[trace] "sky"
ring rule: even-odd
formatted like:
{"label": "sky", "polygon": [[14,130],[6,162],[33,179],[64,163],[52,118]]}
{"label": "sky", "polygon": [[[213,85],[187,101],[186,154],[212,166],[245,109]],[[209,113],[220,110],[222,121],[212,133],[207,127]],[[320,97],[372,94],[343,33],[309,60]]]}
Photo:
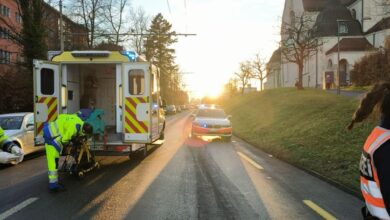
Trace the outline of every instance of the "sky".
{"label": "sky", "polygon": [[178,42],[173,47],[176,51],[176,61],[183,73],[183,80],[186,87],[191,93],[191,97],[215,96],[220,93],[225,83],[238,71],[240,62],[251,59],[258,53],[268,60],[274,50],[278,48],[280,22],[284,4],[284,0],[132,0],[132,7],[142,7],[151,16],[161,13],[170,22],[177,33],[193,33],[197,36],[179,37]]}

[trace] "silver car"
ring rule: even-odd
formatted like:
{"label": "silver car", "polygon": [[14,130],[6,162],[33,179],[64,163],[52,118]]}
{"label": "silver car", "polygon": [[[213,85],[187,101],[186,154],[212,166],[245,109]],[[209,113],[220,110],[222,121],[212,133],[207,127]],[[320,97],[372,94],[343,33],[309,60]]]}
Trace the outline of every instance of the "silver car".
{"label": "silver car", "polygon": [[0,114],[0,126],[2,127],[9,139],[22,148],[25,154],[26,155],[43,149],[43,147],[34,147],[34,113],[12,113],[10,114]]}
{"label": "silver car", "polygon": [[232,135],[232,125],[230,120],[231,116],[226,115],[222,109],[208,108],[200,108],[197,113],[192,115],[193,119],[192,126],[192,131],[191,133],[192,137],[205,136],[217,136],[221,137],[225,141],[230,142]]}

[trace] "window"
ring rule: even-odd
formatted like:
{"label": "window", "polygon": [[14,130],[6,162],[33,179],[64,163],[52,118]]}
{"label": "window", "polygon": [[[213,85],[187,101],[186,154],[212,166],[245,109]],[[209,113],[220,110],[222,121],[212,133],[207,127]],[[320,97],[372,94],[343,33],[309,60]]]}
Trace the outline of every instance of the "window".
{"label": "window", "polygon": [[10,9],[7,7],[3,5],[0,5],[0,14],[3,16],[10,17]]}
{"label": "window", "polygon": [[339,24],[339,34],[347,34],[348,32],[348,28],[346,24],[341,24],[343,23]]}
{"label": "window", "polygon": [[0,27],[0,38],[5,39],[9,39],[11,38],[10,34],[10,30],[4,27]]}
{"label": "window", "polygon": [[143,70],[139,69],[132,69],[134,70],[130,70],[128,74],[129,82],[129,91],[130,95],[140,95],[144,94],[145,90],[145,74]]}
{"label": "window", "polygon": [[296,16],[294,11],[290,11],[290,19],[291,25],[294,25],[295,24],[295,20]]}
{"label": "window", "polygon": [[333,67],[333,63],[331,59],[329,59],[328,62],[328,67],[329,69]]}
{"label": "window", "polygon": [[7,51],[1,50],[0,51],[0,64],[9,64],[11,61],[11,53]]}
{"label": "window", "polygon": [[41,93],[44,95],[53,95],[54,93],[54,71],[51,69],[50,69],[45,68],[41,69]]}
{"label": "window", "polygon": [[357,17],[356,12],[356,11],[357,10],[353,9],[351,11],[352,18],[356,20],[356,15]]}
{"label": "window", "polygon": [[17,12],[16,11],[15,16],[16,22],[20,24],[21,22],[22,24],[22,19],[21,15]]}

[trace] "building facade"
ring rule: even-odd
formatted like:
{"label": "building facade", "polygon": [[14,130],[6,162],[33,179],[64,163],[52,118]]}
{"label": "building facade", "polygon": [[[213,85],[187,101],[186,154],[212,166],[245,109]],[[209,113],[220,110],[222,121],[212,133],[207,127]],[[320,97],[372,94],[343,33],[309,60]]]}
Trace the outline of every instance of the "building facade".
{"label": "building facade", "polygon": [[[22,29],[22,19],[18,4],[16,0],[0,0],[0,69],[5,69],[11,65],[19,63],[22,59],[22,47],[15,39],[15,35],[20,33]],[[65,16],[63,16],[63,21],[65,49],[84,49],[87,45],[88,30],[81,25],[74,22]],[[43,7],[44,15],[44,21],[47,28],[47,37],[46,41],[48,50],[60,50],[60,29],[59,27],[60,13],[48,4],[44,3]],[[79,33],[75,35],[70,33]]]}
{"label": "building facade", "polygon": [[[313,22],[312,25],[322,45],[315,54],[308,58],[304,61],[303,84],[304,87],[310,87],[325,88],[326,81],[331,81],[333,88],[337,85],[350,85],[350,73],[354,64],[367,54],[372,52],[385,46],[386,39],[390,36],[390,0],[286,0],[282,20],[282,25],[296,23],[296,18],[302,16],[310,17]],[[287,62],[281,55],[280,60],[280,71],[283,87],[293,87],[298,77],[298,68],[296,64]],[[269,71],[278,73],[278,67],[274,65]],[[338,67],[340,71],[340,83],[337,76]],[[287,36],[281,34],[282,39],[286,39]],[[272,73],[269,78],[272,80]]]}

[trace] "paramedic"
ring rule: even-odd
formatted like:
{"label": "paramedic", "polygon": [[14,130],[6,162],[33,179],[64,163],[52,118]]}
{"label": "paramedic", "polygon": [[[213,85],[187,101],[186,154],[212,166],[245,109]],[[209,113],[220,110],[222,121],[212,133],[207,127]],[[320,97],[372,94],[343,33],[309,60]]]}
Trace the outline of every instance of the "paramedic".
{"label": "paramedic", "polygon": [[374,86],[372,90],[367,94],[361,102],[360,106],[355,113],[348,129],[352,129],[355,123],[364,121],[372,112],[375,106],[379,107],[381,114],[381,123],[376,127],[372,131],[368,137],[363,147],[360,164],[360,179],[362,195],[364,196],[366,206],[362,208],[362,213],[365,219],[390,219],[390,159],[390,132],[390,83],[381,83]]}
{"label": "paramedic", "polygon": [[57,120],[53,122],[45,123],[43,131],[44,135],[47,160],[48,168],[49,186],[49,190],[52,192],[64,191],[65,189],[62,185],[58,183],[58,162],[64,146],[68,145],[72,138],[78,136],[88,135],[92,133],[92,127],[88,123],[84,123],[77,115],[73,114],[62,114],[58,116]]}
{"label": "paramedic", "polygon": [[23,150],[16,145],[16,144],[9,140],[9,139],[6,135],[3,129],[0,126],[0,163],[3,164],[11,163],[15,164],[19,163],[23,160],[24,156],[24,154]]}

